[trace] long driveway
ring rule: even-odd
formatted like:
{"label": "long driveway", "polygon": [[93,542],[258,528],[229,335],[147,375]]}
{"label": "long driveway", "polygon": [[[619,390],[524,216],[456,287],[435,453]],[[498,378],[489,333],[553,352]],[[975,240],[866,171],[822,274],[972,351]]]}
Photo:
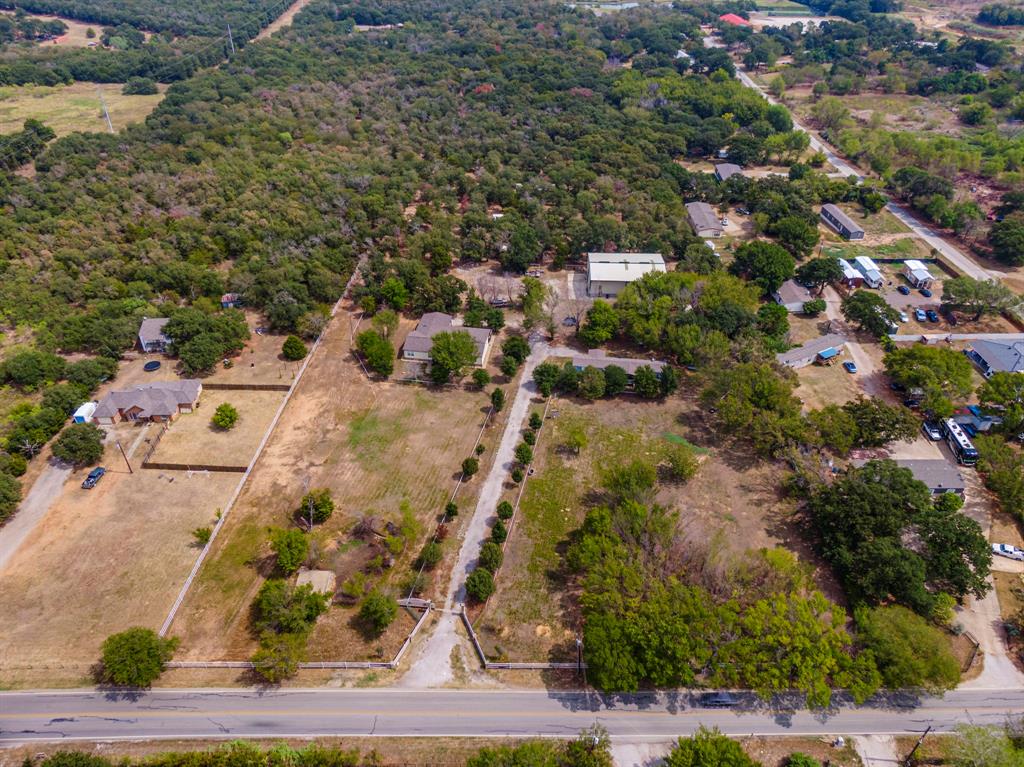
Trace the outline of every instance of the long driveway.
{"label": "long driveway", "polygon": [[714,726],[731,735],[879,735],[921,732],[929,725],[943,732],[961,723],[1003,725],[1008,715],[1024,712],[1024,691],[996,690],[958,690],[938,698],[894,700],[869,707],[846,706],[827,712],[770,710],[760,706],[747,713],[693,707],[694,702],[686,692],[627,696],[603,696],[590,692],[362,689],[322,689],[292,689],[159,690],[125,694],[87,690],[0,694],[0,743],[69,739],[98,740],[118,739],[361,736],[407,736],[568,737],[597,722],[606,727],[613,738],[629,741],[661,740],[691,733],[700,725]]}

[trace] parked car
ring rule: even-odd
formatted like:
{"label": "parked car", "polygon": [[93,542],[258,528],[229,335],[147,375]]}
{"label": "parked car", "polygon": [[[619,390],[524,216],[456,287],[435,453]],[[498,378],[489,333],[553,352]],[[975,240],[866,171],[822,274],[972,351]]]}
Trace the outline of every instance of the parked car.
{"label": "parked car", "polygon": [[157,360],[153,360],[145,363],[143,368],[145,372],[153,372],[157,370],[161,367],[161,362]]}
{"label": "parked car", "polygon": [[527,272],[527,276],[533,277],[535,278],[539,278],[543,276],[543,271],[540,269],[532,269]]}
{"label": "parked car", "polygon": [[843,368],[850,374],[857,374],[857,369],[856,364],[852,361],[846,361],[842,363]]}
{"label": "parked car", "polygon": [[973,438],[977,436],[978,432],[977,428],[973,424],[969,423],[963,423],[960,425],[970,438]]}
{"label": "parked car", "polygon": [[727,218],[723,218],[720,220],[721,226],[726,227],[730,224]]}
{"label": "parked car", "polygon": [[562,322],[563,326],[570,327],[574,327],[578,324],[576,318],[572,316],[566,316]]}
{"label": "parked car", "polygon": [[739,705],[740,701],[735,695],[729,692],[710,692],[700,695],[699,700],[700,706],[707,708],[731,708]]}
{"label": "parked car", "polygon": [[993,543],[992,548],[993,554],[1024,562],[1024,550],[1018,548],[1008,544],[1003,544]]}
{"label": "parked car", "polygon": [[914,315],[915,313],[915,319],[919,322],[926,322],[926,314],[924,310],[920,309],[916,309]]}
{"label": "parked car", "polygon": [[750,211],[746,208],[744,207],[738,207],[737,209],[736,207],[736,212],[741,215],[750,215]]}
{"label": "parked car", "polygon": [[935,323],[939,322],[939,315],[933,310],[927,310],[925,313],[927,318],[929,322]]}
{"label": "parked car", "polygon": [[907,285],[900,285],[896,288],[898,292],[903,295],[909,295],[911,291]]}
{"label": "parked car", "polygon": [[507,299],[503,298],[494,298],[489,301],[491,306],[498,307],[507,307],[511,306],[511,301]]}
{"label": "parked car", "polygon": [[901,323],[905,323],[909,321],[909,317],[905,311],[900,311],[899,313],[900,321]]}
{"label": "parked car", "polygon": [[93,489],[107,470],[103,467],[96,467],[89,473],[81,485],[83,489]]}
{"label": "parked car", "polygon": [[933,421],[925,421],[922,426],[922,430],[928,439],[935,441],[941,441],[943,438],[943,434],[939,425]]}
{"label": "parked car", "polygon": [[920,288],[919,293],[926,298],[931,298],[933,294],[931,290],[927,288]]}

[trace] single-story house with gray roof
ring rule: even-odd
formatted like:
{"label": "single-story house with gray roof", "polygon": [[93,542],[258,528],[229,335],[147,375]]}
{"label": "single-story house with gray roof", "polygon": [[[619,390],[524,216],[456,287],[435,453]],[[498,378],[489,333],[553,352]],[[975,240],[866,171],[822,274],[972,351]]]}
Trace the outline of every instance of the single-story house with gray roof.
{"label": "single-story house with gray roof", "polygon": [[464,331],[472,338],[477,351],[476,366],[484,366],[490,353],[492,333],[489,329],[460,326],[455,324],[455,318],[450,315],[439,312],[423,314],[417,326],[407,337],[403,345],[402,356],[408,361],[429,362],[434,336],[441,332]]}
{"label": "single-story house with gray roof", "polygon": [[602,350],[594,350],[586,355],[573,357],[572,364],[577,371],[581,371],[588,367],[593,367],[602,370],[612,366],[616,366],[624,370],[631,381],[637,370],[644,366],[649,366],[658,377],[667,364],[661,361],[630,358],[609,357]]}
{"label": "single-story house with gray roof", "polygon": [[820,214],[821,219],[844,238],[848,240],[859,240],[864,238],[865,232],[863,228],[852,220],[847,214],[834,204],[829,203],[822,206]]}
{"label": "single-story house with gray roof", "polygon": [[165,352],[172,340],[164,334],[163,330],[170,318],[143,318],[138,334],[139,345],[142,351],[147,353],[160,352]]}
{"label": "single-story house with gray roof", "polygon": [[723,163],[715,165],[715,175],[719,181],[723,182],[735,175],[744,176],[742,169],[739,165],[732,163]]}
{"label": "single-story house with gray roof", "polygon": [[197,379],[181,379],[183,380],[163,381],[135,386],[130,389],[111,392],[100,401],[92,414],[92,420],[97,424],[111,425],[119,421],[133,421],[166,422],[173,420],[178,414],[191,412],[195,409],[202,391],[202,383]]}
{"label": "single-story house with gray roof", "polygon": [[816,362],[819,358],[831,360],[839,356],[848,340],[843,336],[835,333],[831,333],[811,340],[801,346],[788,351],[777,354],[776,359],[779,364],[795,369],[801,368]]}
{"label": "single-story house with gray roof", "polygon": [[997,372],[1012,372],[1024,374],[1024,340],[1014,340],[1000,341],[985,339],[971,341],[969,349],[965,353],[979,368],[987,379]]}
{"label": "single-story house with gray roof", "polygon": [[685,204],[689,222],[696,235],[701,238],[716,238],[722,236],[724,229],[720,218],[709,204],[705,202],[696,201]]}
{"label": "single-story house with gray roof", "polygon": [[813,299],[808,289],[794,280],[790,279],[782,283],[777,291],[773,292],[773,297],[776,302],[787,309],[790,313],[801,313],[805,303]]}

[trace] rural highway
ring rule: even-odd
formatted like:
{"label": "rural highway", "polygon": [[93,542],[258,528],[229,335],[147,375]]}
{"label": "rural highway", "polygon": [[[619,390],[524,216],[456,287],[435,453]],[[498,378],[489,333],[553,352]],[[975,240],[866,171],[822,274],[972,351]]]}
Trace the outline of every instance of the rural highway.
{"label": "rural highway", "polygon": [[1024,690],[960,690],[939,698],[911,699],[865,707],[849,705],[825,712],[770,710],[761,706],[746,712],[694,708],[687,692],[612,696],[583,692],[428,689],[305,689],[264,691],[251,689],[159,689],[147,692],[63,691],[0,693],[0,744],[61,740],[203,739],[261,737],[391,736],[570,737],[596,722],[606,727],[613,739],[628,741],[661,740],[691,733],[700,725],[714,726],[731,735],[827,735],[896,734],[920,732],[930,725],[941,732],[964,722],[1002,725],[1008,715],[1024,713]]}

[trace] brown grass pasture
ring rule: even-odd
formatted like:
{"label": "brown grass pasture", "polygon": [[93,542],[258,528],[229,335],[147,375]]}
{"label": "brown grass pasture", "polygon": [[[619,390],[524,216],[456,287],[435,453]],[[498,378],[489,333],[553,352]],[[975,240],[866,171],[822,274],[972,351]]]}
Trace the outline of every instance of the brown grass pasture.
{"label": "brown grass pasture", "polygon": [[[470,454],[490,403],[486,394],[466,388],[431,389],[415,385],[367,380],[349,351],[349,315],[340,313],[294,396],[185,603],[173,630],[184,639],[178,657],[200,659],[247,658],[256,646],[248,625],[248,607],[273,563],[267,543],[269,528],[289,526],[305,488],[329,487],[337,505],[333,517],[314,532],[316,566],[336,570],[339,585],[358,572],[370,568],[369,582],[397,594],[412,572],[410,565],[429,536],[454,488],[462,459]],[[310,642],[310,657],[340,659],[374,658],[394,651],[412,622],[398,622],[379,640],[365,641],[353,625],[354,609],[335,606],[316,628]],[[373,519],[374,531],[383,532],[388,522],[401,524],[403,512],[415,525],[415,533],[390,569],[372,568],[371,561],[381,550],[378,539],[354,536],[351,530],[361,518]],[[475,490],[474,479],[460,495],[460,507],[468,513]],[[490,426],[484,441],[490,447],[496,439],[499,426]],[[445,544],[446,559],[454,558],[455,541]]]}
{"label": "brown grass pasture", "polygon": [[167,86],[160,84],[158,94],[146,96],[121,94],[121,84],[100,84],[85,82],[77,82],[69,85],[51,86],[28,85],[0,87],[0,135],[20,131],[26,119],[39,119],[61,136],[77,132],[107,132],[108,128],[102,113],[99,93],[102,92],[115,131],[119,131],[130,124],[142,121],[162,99]]}

